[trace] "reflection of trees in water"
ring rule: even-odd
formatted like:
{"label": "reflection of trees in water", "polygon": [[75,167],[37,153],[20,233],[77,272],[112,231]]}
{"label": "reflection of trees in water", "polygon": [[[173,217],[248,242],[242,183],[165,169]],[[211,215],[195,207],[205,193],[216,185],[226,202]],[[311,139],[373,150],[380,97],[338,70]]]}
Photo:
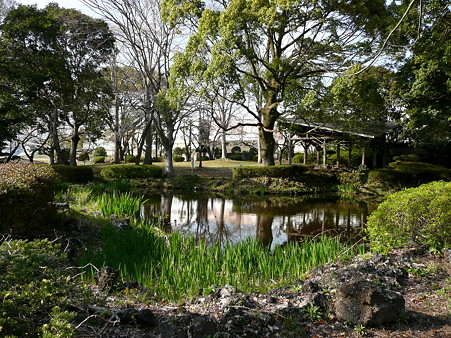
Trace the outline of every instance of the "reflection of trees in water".
{"label": "reflection of trees in water", "polygon": [[[219,243],[223,244],[229,241],[235,241],[254,233],[257,240],[266,245],[271,245],[275,238],[279,241],[286,236],[291,240],[296,240],[302,237],[313,237],[323,233],[330,235],[345,235],[345,237],[352,238],[360,232],[368,215],[375,209],[376,205],[353,201],[333,199],[298,200],[282,199],[269,199],[261,201],[250,201],[228,200],[222,197],[212,198],[206,195],[196,194],[195,198],[181,198],[169,194],[161,196],[154,204],[146,204],[143,208],[143,214],[150,219],[154,215],[159,215],[159,220],[165,231],[169,231],[173,228],[183,233],[190,234],[203,239],[210,243]],[[251,234],[247,228],[250,224],[251,228]]]}

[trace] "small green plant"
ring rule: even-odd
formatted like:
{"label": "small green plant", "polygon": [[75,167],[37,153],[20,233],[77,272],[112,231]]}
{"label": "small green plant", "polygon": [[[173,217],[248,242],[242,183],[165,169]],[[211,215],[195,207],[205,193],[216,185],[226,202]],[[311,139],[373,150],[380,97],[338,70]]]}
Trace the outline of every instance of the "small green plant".
{"label": "small green plant", "polygon": [[354,330],[358,335],[362,335],[362,336],[366,334],[366,329],[364,325],[359,324],[354,326]]}
{"label": "small green plant", "polygon": [[324,315],[319,307],[314,305],[310,304],[305,310],[306,317],[309,321],[314,322],[318,321],[322,319]]}
{"label": "small green plant", "polygon": [[60,338],[73,337],[75,334],[74,327],[69,322],[75,317],[75,313],[66,311],[62,311],[59,306],[55,306],[51,311],[50,316],[50,320],[48,324],[44,324],[40,329],[42,337],[45,338]]}
{"label": "small green plant", "polygon": [[396,319],[396,322],[398,326],[401,326],[407,324],[409,320],[409,316],[408,312],[404,310],[400,310]]}
{"label": "small green plant", "polygon": [[283,319],[283,329],[286,331],[294,331],[298,329],[300,325],[300,320],[298,317],[292,316],[288,316]]}

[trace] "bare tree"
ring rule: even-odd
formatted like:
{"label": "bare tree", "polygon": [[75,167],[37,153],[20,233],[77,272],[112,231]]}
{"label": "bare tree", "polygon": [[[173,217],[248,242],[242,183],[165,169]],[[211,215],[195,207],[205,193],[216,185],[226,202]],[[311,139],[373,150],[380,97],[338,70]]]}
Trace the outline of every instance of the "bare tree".
{"label": "bare tree", "polygon": [[145,112],[143,129],[138,150],[137,160],[138,162],[145,142],[147,143],[147,150],[151,151],[152,138],[150,136],[152,123],[153,123],[165,152],[165,171],[167,176],[174,176],[174,170],[172,160],[172,150],[177,130],[186,112],[180,109],[175,109],[165,101],[165,92],[169,86],[168,78],[170,73],[171,61],[176,48],[174,38],[179,28],[168,25],[162,20],[160,2],[159,0],[130,0],[126,1],[118,0],[81,0],[114,26],[118,40],[126,47],[127,51],[121,56],[129,61],[130,65],[134,67],[139,71],[144,91],[144,102]]}

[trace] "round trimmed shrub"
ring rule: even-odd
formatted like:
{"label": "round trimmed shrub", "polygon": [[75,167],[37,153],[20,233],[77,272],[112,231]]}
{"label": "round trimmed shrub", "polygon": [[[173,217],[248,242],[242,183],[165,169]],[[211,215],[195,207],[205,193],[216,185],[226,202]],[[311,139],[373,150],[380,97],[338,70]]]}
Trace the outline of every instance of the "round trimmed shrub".
{"label": "round trimmed shrub", "polygon": [[160,167],[152,165],[113,165],[103,169],[102,168],[101,175],[104,179],[115,180],[126,179],[149,178],[157,178],[162,177],[163,169]]}
{"label": "round trimmed shrub", "polygon": [[103,156],[105,156],[106,158],[107,154],[106,149],[103,147],[98,147],[94,150],[93,155],[94,157]]}
{"label": "round trimmed shrub", "polygon": [[79,155],[78,159],[79,161],[83,161],[84,162],[89,161],[89,153],[88,151],[84,151]]}
{"label": "round trimmed shrub", "polygon": [[128,163],[135,163],[136,159],[136,156],[132,155],[126,155],[125,158],[125,162]]}
{"label": "round trimmed shrub", "polygon": [[451,182],[436,181],[413,188],[408,189],[389,195],[385,201],[381,203],[375,212],[368,218],[367,229],[371,243],[371,249],[377,252],[386,253],[391,249],[407,246],[413,243],[426,247],[441,250],[451,244]]}
{"label": "round trimmed shrub", "polygon": [[241,161],[243,160],[243,156],[240,154],[231,154],[229,158],[230,160]]}
{"label": "round trimmed shrub", "polygon": [[185,161],[185,158],[182,156],[174,156],[173,159],[174,162],[181,162]]}
{"label": "round trimmed shrub", "polygon": [[74,183],[87,183],[93,180],[93,170],[91,166],[79,166],[57,165],[53,165],[52,168],[57,174],[58,179],[63,182]]}
{"label": "round trimmed shrub", "polygon": [[98,156],[94,158],[93,161],[94,164],[105,163],[105,156]]}

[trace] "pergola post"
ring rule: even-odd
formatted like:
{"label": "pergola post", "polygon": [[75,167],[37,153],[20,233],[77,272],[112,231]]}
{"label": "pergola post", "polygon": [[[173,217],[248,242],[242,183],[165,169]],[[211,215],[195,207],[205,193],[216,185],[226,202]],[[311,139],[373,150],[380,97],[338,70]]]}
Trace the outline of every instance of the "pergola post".
{"label": "pergola post", "polygon": [[365,165],[365,148],[362,149],[362,153],[361,164],[363,168]]}
{"label": "pergola post", "polygon": [[340,166],[340,156],[341,146],[339,142],[337,145],[337,149],[336,164],[338,166]]}
{"label": "pergola post", "polygon": [[348,169],[352,168],[351,167],[351,163],[352,147],[352,143],[353,142],[349,141],[348,154]]}
{"label": "pergola post", "polygon": [[325,140],[323,143],[323,163],[324,167],[326,165],[327,155],[327,145]]}
{"label": "pergola post", "polygon": [[373,139],[374,143],[373,160],[373,167],[376,167],[377,165],[377,145],[376,138]]}

